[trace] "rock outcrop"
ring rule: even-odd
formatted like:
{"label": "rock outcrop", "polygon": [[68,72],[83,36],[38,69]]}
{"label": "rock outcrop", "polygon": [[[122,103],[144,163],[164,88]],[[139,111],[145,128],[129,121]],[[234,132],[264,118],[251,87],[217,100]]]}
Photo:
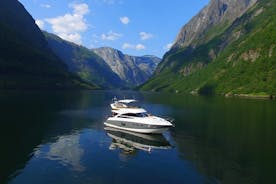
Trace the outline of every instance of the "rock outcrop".
{"label": "rock outcrop", "polygon": [[[204,8],[195,16],[182,28],[177,37],[172,48],[173,49],[190,46],[191,45],[196,45],[205,34],[212,28],[220,24],[225,24],[230,25],[235,19],[239,17],[245,12],[253,5],[255,4],[257,0],[211,0],[209,4]],[[217,33],[220,32],[216,29]]]}
{"label": "rock outcrop", "polygon": [[93,49],[93,51],[103,59],[109,66],[113,72],[114,72],[124,81],[130,86],[136,86],[145,82],[153,73],[157,65],[161,60],[160,58],[153,56],[132,56],[123,54],[121,51],[111,48],[107,47],[103,47],[101,48]]}

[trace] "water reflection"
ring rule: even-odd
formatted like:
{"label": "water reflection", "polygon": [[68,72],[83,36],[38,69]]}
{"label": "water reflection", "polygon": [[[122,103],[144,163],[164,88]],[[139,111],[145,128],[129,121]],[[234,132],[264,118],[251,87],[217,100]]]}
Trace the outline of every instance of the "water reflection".
{"label": "water reflection", "polygon": [[[70,135],[60,136],[57,140],[57,141],[49,145],[47,144],[39,147],[39,149],[35,154],[36,157],[42,159],[40,158],[45,158],[50,160],[59,161],[57,162],[64,166],[68,166],[73,169],[72,170],[76,171],[80,171],[80,172],[85,170],[85,168],[81,163],[81,159],[84,153],[84,151],[80,146],[79,142],[80,138],[79,134],[76,135],[72,134],[74,135]],[[48,150],[46,151],[40,151],[42,150]]]}
{"label": "water reflection", "polygon": [[171,114],[176,120],[176,128],[171,130],[171,134],[176,144],[180,158],[191,161],[200,173],[204,174],[207,178],[216,183],[275,183],[274,170],[276,149],[275,145],[276,135],[274,131],[276,127],[275,120],[275,113],[276,105],[274,101],[266,101],[260,100],[213,98],[201,97],[194,97],[177,95],[171,96],[166,94],[155,95],[147,96],[147,101],[153,103],[160,103],[168,106],[172,108]]}
{"label": "water reflection", "polygon": [[110,145],[109,149],[113,150],[115,149],[119,149],[123,152],[122,153],[127,155],[131,155],[135,154],[138,150],[142,150],[150,152],[154,149],[170,149],[171,147],[170,143],[168,142],[162,134],[157,135],[145,134],[130,132],[112,128],[108,127],[103,128],[106,130],[108,136],[112,138],[112,141]]}
{"label": "water reflection", "polygon": [[[0,156],[0,183],[20,184],[25,183],[38,183],[42,184],[55,183],[63,184],[78,183],[145,183],[276,183],[274,173],[276,149],[275,145],[276,135],[275,113],[276,105],[275,101],[258,101],[242,99],[207,98],[201,97],[183,96],[176,94],[150,93],[119,93],[126,96],[133,96],[141,100],[148,111],[161,116],[175,117],[176,127],[170,130],[169,136],[136,134],[103,129],[103,122],[110,109],[108,109],[111,97],[121,94],[107,91],[84,92],[47,92],[5,93],[0,96],[1,123],[0,128],[1,151]],[[172,143],[174,149],[170,149]],[[148,154],[149,149],[153,152]]]}

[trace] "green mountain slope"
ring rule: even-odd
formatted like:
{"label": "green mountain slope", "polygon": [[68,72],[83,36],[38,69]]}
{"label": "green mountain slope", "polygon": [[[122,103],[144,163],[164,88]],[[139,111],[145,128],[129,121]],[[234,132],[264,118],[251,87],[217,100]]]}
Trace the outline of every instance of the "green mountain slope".
{"label": "green mountain slope", "polygon": [[153,77],[140,88],[143,90],[150,90],[159,91],[157,90],[184,92],[204,94],[211,94],[232,95],[237,94],[260,95],[276,95],[276,56],[275,52],[276,42],[276,0],[260,0],[240,17],[236,19],[229,25],[224,22],[213,27],[207,31],[202,35],[198,44],[182,47],[174,48],[167,53],[158,67]]}
{"label": "green mountain slope", "polygon": [[124,81],[121,80],[118,75],[113,72],[103,59],[94,53],[93,51],[81,46],[75,44],[71,42],[66,41],[55,35],[50,33],[44,32],[44,34],[51,48],[60,59],[64,61],[69,68],[71,72],[75,73],[79,76],[84,80],[98,85],[105,88],[112,88],[116,87],[117,88],[124,87],[125,85]]}
{"label": "green mountain slope", "polygon": [[48,88],[78,88],[82,87],[87,88],[94,87],[89,84],[80,80],[80,78],[69,73],[65,64],[52,52],[39,28],[36,25],[32,17],[17,0],[4,0],[0,2],[0,82],[0,89],[15,88],[17,89],[22,88]]}

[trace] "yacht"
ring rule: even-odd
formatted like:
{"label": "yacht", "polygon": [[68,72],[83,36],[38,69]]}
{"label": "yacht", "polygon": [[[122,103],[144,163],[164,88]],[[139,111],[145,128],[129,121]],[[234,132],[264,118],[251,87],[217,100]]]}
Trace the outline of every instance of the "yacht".
{"label": "yacht", "polygon": [[155,116],[150,114],[143,108],[136,106],[133,105],[134,102],[138,102],[134,99],[127,99],[119,100],[115,99],[114,98],[113,103],[110,104],[112,113],[112,116],[108,118],[104,124],[109,127],[135,132],[142,133],[151,133],[158,134],[162,133],[167,130],[171,127],[173,127],[172,121],[170,120]]}
{"label": "yacht", "polygon": [[130,154],[136,151],[137,150],[141,150],[145,151],[150,152],[155,149],[164,150],[170,149],[171,145],[170,144],[162,134],[144,134],[133,132],[118,129],[109,127],[105,127],[104,129],[106,130],[108,136],[112,138],[112,142],[110,145],[109,149],[111,150],[118,149],[123,150],[125,154]]}

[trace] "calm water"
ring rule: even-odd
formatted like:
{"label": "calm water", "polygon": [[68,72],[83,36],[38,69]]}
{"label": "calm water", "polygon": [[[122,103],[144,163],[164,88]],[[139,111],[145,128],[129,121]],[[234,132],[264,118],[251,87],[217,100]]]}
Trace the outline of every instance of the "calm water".
{"label": "calm water", "polygon": [[[0,158],[0,183],[21,184],[41,184],[48,183],[53,184],[90,183],[214,183],[276,183],[275,175],[276,155],[276,102],[268,100],[230,99],[215,97],[201,97],[156,93],[118,92],[103,91],[61,92],[38,92],[0,92],[0,141],[1,145]],[[104,129],[103,123],[110,112],[109,103],[113,96],[122,97],[133,97],[141,100],[141,105],[154,114],[161,116],[167,116],[175,118],[176,127],[160,136],[128,134]]]}

